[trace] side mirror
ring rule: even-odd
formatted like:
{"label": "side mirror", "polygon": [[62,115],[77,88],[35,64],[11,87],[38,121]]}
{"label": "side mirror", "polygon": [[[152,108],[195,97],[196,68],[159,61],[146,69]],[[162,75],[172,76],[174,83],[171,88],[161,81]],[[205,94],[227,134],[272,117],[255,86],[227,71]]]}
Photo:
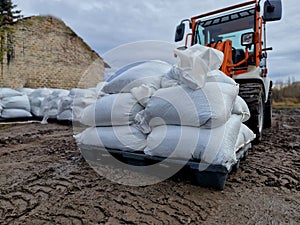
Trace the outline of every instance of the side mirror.
{"label": "side mirror", "polygon": [[177,26],[176,31],[175,38],[175,42],[178,42],[183,40],[185,32],[185,25],[186,24],[182,23],[181,24]]}
{"label": "side mirror", "polygon": [[253,44],[254,44],[255,35],[254,32],[248,32],[250,33],[246,33],[242,34],[241,39],[241,45],[244,46],[249,47]]}
{"label": "side mirror", "polygon": [[282,5],[281,0],[266,0],[264,4],[264,10],[263,19],[266,21],[277,21],[281,19],[282,15]]}

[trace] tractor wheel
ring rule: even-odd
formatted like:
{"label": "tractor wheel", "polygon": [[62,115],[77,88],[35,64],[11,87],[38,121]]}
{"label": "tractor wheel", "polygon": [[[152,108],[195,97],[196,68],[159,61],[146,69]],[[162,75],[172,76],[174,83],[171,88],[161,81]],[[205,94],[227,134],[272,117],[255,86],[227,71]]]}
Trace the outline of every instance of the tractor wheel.
{"label": "tractor wheel", "polygon": [[240,85],[240,94],[239,94],[246,102],[249,108],[251,116],[249,120],[245,123],[256,135],[256,140],[255,138],[254,143],[258,143],[262,138],[263,131],[264,125],[264,114],[265,116],[264,109],[264,93],[262,85],[257,83],[246,83]]}

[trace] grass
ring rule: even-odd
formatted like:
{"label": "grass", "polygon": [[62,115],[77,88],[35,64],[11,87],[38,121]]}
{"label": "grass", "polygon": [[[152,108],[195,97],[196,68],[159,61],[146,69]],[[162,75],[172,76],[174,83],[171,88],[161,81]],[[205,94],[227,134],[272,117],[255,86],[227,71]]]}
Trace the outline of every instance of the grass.
{"label": "grass", "polygon": [[0,130],[4,130],[15,126],[18,124],[0,124]]}
{"label": "grass", "polygon": [[300,103],[296,103],[287,101],[288,102],[273,102],[273,108],[281,109],[285,109],[286,108],[291,109],[295,108],[300,109]]}

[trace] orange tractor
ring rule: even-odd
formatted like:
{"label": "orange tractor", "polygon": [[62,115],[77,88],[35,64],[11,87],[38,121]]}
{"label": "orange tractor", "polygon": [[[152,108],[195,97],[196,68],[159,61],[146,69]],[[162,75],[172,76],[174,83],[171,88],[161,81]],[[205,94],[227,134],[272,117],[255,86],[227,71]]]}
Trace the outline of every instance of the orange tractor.
{"label": "orange tractor", "polygon": [[262,9],[261,4],[261,0],[254,0],[200,15],[184,20],[177,26],[175,40],[177,42],[183,40],[185,33],[185,23],[188,22],[191,31],[186,35],[185,46],[198,44],[218,49],[224,53],[224,60],[220,70],[240,84],[240,95],[247,103],[251,113],[251,117],[247,124],[257,136],[256,141],[261,140],[263,128],[267,128],[271,126],[272,112],[272,80],[266,76],[268,72],[267,65],[267,52],[273,48],[268,48],[266,44],[266,23],[270,21],[276,21],[281,19],[282,13],[282,7],[281,0],[266,0]]}

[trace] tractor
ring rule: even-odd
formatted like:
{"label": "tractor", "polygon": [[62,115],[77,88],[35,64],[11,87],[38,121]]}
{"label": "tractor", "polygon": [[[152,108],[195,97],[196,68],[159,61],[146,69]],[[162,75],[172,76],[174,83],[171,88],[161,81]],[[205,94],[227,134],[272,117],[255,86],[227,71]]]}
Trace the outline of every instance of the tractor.
{"label": "tractor", "polygon": [[[282,15],[282,5],[281,0],[266,0],[261,8],[261,0],[253,0],[247,2],[228,7],[183,20],[177,27],[175,37],[175,42],[181,41],[185,38],[185,46],[179,48],[184,49],[190,45],[194,45],[198,44],[214,48],[224,53],[224,59],[222,64],[220,70],[233,79],[239,84],[239,94],[246,102],[249,108],[251,115],[250,119],[245,123],[256,135],[255,142],[259,142],[262,137],[263,129],[271,127],[272,113],[272,80],[268,77],[267,60],[267,52],[273,49],[267,46],[266,24],[271,21],[277,21],[281,19]],[[190,31],[186,34],[185,30],[186,23],[188,23]]]}

